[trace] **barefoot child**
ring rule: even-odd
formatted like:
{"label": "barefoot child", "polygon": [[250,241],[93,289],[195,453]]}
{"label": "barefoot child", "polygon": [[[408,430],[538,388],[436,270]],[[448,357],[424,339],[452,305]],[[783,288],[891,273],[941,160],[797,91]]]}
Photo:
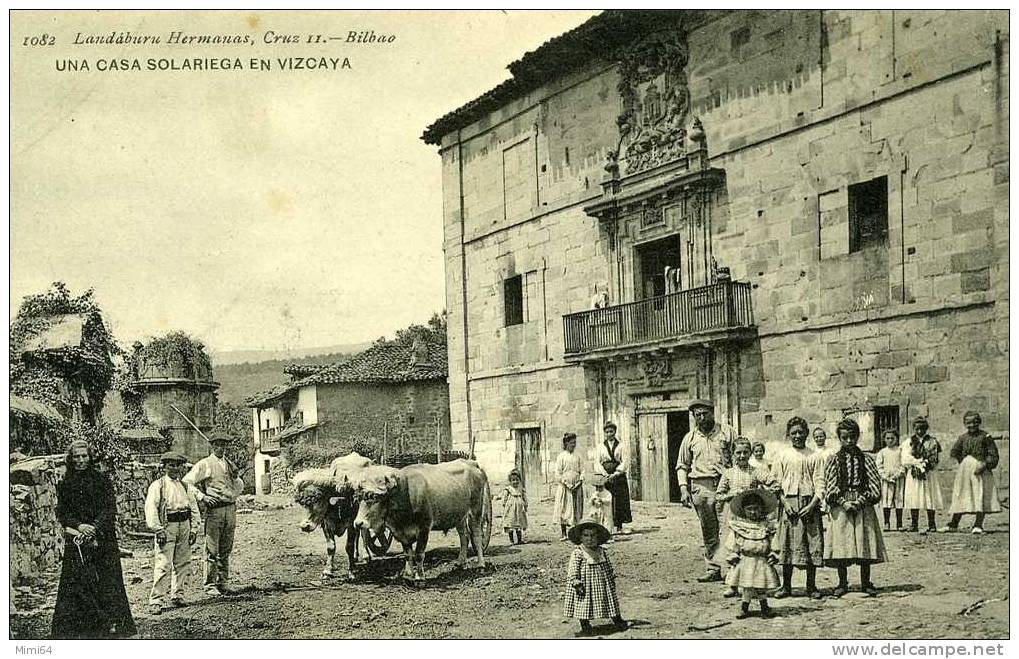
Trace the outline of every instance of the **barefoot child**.
{"label": "barefoot child", "polygon": [[888,429],[883,432],[882,436],[885,446],[876,456],[876,465],[881,478],[884,531],[890,531],[890,519],[891,509],[895,509],[896,524],[895,531],[902,531],[902,521],[905,485],[905,469],[902,464],[898,433],[893,429]]}
{"label": "barefoot child", "polygon": [[527,504],[526,494],[522,486],[520,472],[514,468],[509,474],[508,479],[509,483],[504,489],[499,497],[504,506],[503,517],[503,526],[508,535],[511,544],[523,544],[523,532],[527,527]]}
{"label": "barefoot child", "polygon": [[579,546],[572,553],[568,566],[569,587],[564,604],[564,617],[580,619],[581,634],[585,635],[591,631],[590,621],[594,618],[610,618],[619,631],[627,629],[627,622],[621,617],[613,566],[607,553],[601,546],[611,537],[608,529],[592,520],[586,518],[568,530],[569,541]]}
{"label": "barefoot child", "polygon": [[774,567],[778,562],[778,556],[772,551],[771,542],[776,530],[767,517],[777,508],[777,499],[772,493],[762,488],[744,490],[729,503],[729,526],[731,531],[726,546],[729,555],[727,561],[732,567],[726,578],[727,585],[740,590],[742,597],[741,607],[736,619],[743,619],[749,616],[749,604],[754,599],[758,600],[762,617],[770,618],[775,615],[768,605],[766,597],[768,591],[779,588],[779,577]]}

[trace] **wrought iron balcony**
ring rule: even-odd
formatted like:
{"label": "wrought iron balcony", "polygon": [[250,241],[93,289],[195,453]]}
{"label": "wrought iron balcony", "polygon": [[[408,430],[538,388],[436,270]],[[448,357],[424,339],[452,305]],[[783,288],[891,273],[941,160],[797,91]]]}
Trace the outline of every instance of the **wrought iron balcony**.
{"label": "wrought iron balcony", "polygon": [[720,340],[745,338],[756,333],[751,302],[751,285],[745,282],[726,281],[624,304],[564,315],[565,355],[569,361],[646,348],[671,347]]}

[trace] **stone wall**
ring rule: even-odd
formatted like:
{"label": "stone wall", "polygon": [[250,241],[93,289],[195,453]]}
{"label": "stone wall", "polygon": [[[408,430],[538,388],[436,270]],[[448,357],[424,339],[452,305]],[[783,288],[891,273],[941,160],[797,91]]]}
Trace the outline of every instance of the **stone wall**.
{"label": "stone wall", "polygon": [[436,423],[443,449],[450,449],[449,406],[448,388],[444,381],[424,381],[389,384],[370,384],[360,383],[317,385],[317,418],[320,426],[316,440],[320,446],[335,446],[337,456],[350,451],[357,440],[366,441],[381,448],[384,432],[387,436],[387,448],[390,455],[400,452],[436,452]]}
{"label": "stone wall", "polygon": [[64,549],[63,533],[56,519],[55,510],[57,501],[56,486],[64,472],[63,455],[32,458],[11,466],[10,475],[10,583],[15,584],[24,577],[38,575],[60,564]]}
{"label": "stone wall", "polygon": [[294,491],[292,480],[293,475],[290,471],[287,464],[286,459],[282,458],[273,461],[270,469],[271,487],[272,493],[280,495],[290,494]]}
{"label": "stone wall", "polygon": [[163,474],[161,465],[157,463],[149,463],[131,462],[126,464],[117,472],[114,484],[116,491],[118,518],[118,528],[122,538],[126,532],[146,532],[147,528],[145,523],[144,506],[149,485]]}
{"label": "stone wall", "polygon": [[[64,454],[53,456],[38,456],[10,466],[10,563],[12,584],[23,577],[38,575],[57,566],[60,562],[64,551],[63,534],[55,514],[57,499],[56,486],[65,473]],[[124,540],[126,532],[144,530],[144,500],[148,485],[160,475],[160,465],[129,463],[120,469],[114,479],[118,512],[118,536]]]}

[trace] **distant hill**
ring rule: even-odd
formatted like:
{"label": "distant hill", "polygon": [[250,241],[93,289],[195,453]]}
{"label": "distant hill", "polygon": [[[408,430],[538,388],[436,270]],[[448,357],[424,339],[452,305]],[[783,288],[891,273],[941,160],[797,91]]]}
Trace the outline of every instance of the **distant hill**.
{"label": "distant hill", "polygon": [[[215,380],[221,383],[217,398],[222,402],[243,405],[247,397],[286,382],[291,378],[282,371],[286,365],[294,363],[332,363],[340,361],[369,347],[369,343],[329,347],[316,350],[295,351],[290,353],[267,351],[238,351],[227,353],[212,354]],[[262,361],[250,361],[238,363],[237,356],[245,356],[249,359],[262,357]]]}
{"label": "distant hill", "polygon": [[281,361],[287,363],[305,363],[305,358],[341,354],[351,355],[360,352],[370,346],[371,342],[344,344],[313,348],[286,350],[254,350],[214,351],[206,350],[213,364],[217,369],[221,366],[237,364],[254,364],[272,361]]}

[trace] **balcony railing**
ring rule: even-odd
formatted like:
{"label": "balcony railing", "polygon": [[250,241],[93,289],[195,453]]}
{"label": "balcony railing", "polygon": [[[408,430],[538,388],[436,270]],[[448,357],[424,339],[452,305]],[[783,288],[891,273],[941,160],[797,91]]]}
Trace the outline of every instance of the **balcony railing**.
{"label": "balcony railing", "polygon": [[754,324],[751,301],[751,285],[745,282],[727,281],[625,304],[571,314],[564,316],[565,352],[568,357],[603,349],[621,348],[680,338],[689,335],[744,328],[751,328]]}

